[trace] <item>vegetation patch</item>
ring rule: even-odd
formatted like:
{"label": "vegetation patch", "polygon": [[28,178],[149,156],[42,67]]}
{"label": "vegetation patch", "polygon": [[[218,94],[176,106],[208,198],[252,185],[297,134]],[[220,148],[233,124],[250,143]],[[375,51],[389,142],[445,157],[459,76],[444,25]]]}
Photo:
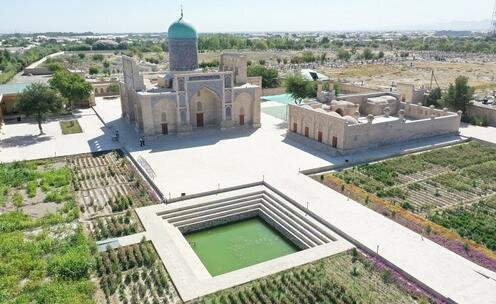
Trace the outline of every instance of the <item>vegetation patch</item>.
{"label": "vegetation patch", "polygon": [[419,233],[425,234],[429,238],[455,252],[487,268],[496,269],[495,236],[496,219],[493,200],[485,198],[496,195],[496,147],[473,141],[468,143],[411,155],[399,157],[368,165],[359,166],[328,174],[322,175],[315,179],[350,196],[354,199]]}
{"label": "vegetation patch", "polygon": [[111,303],[130,303],[134,304],[143,303],[182,303],[164,267],[150,242],[142,242],[139,244],[120,248],[113,250],[109,250],[100,254],[97,258],[97,272],[99,279],[100,291],[98,295],[102,302]]}
{"label": "vegetation patch", "polygon": [[300,267],[279,273],[238,287],[216,293],[202,299],[200,303],[287,303],[418,303],[429,303],[428,297],[417,289],[413,288],[406,289],[400,286],[400,279],[389,270],[379,268],[375,263],[355,251],[335,256]]}
{"label": "vegetation patch", "polygon": [[[74,221],[78,215],[76,205],[72,202],[65,205],[63,209],[57,213],[51,214],[39,219],[34,219],[19,211],[4,212],[0,216],[0,263],[1,267],[0,276],[0,303],[92,303],[95,286],[90,280],[90,275],[93,269],[94,263],[93,256],[96,248],[84,234],[82,228],[75,223],[65,224],[61,223]],[[33,163],[17,163],[13,166],[18,170],[33,169]],[[4,167],[4,172],[9,170]]]}
{"label": "vegetation patch", "polygon": [[79,120],[71,120],[67,121],[62,121],[60,122],[60,126],[64,135],[72,134],[83,133],[83,131],[78,121]]}
{"label": "vegetation patch", "polygon": [[142,228],[133,211],[128,210],[125,214],[108,217],[104,218],[100,218],[93,221],[92,220],[93,232],[94,235],[97,240],[104,240],[109,238],[118,237],[129,235],[142,231]]}
{"label": "vegetation patch", "polygon": [[496,196],[492,197],[468,206],[462,206],[452,209],[438,211],[428,217],[429,219],[438,224],[454,230],[463,237],[473,240],[486,246],[490,249],[496,251]]}

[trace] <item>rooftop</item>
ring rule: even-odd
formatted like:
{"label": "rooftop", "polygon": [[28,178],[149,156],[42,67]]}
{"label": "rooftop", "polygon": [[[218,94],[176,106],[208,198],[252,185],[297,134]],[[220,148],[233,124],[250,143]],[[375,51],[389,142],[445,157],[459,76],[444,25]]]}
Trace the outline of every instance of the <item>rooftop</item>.
{"label": "rooftop", "polygon": [[10,95],[17,94],[23,91],[26,87],[30,85],[29,83],[19,83],[17,84],[10,84],[0,85],[0,94],[5,95]]}

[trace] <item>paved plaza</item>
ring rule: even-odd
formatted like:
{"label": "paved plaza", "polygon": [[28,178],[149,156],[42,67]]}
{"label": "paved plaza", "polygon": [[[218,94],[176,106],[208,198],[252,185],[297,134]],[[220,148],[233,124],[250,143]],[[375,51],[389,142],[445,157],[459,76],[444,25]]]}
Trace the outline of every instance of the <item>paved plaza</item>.
{"label": "paved plaza", "polygon": [[[116,148],[111,139],[112,130],[119,129],[122,142],[135,159],[141,159],[150,166],[149,173],[165,196],[176,197],[183,193],[190,194],[265,180],[303,205],[308,203],[310,210],[335,226],[353,240],[379,255],[443,295],[461,303],[496,303],[496,274],[481,267],[430,241],[377,213],[314,181],[298,171],[319,167],[377,158],[429,148],[459,140],[455,137],[439,138],[372,149],[347,157],[335,157],[306,145],[304,138],[296,140],[285,137],[286,129],[284,122],[266,114],[262,114],[262,129],[243,129],[221,133],[207,129],[189,136],[178,136],[146,138],[146,147],[139,148],[139,134],[120,118],[119,100],[108,100],[98,99],[96,109],[109,127],[105,127],[91,110],[81,110],[80,124],[86,132],[78,135],[61,135],[56,121],[46,124],[46,136],[38,138],[36,124],[7,125],[3,130],[1,149],[0,161],[7,161],[47,157],[57,155],[72,154]],[[463,127],[461,135],[478,137],[496,143],[496,131],[492,128]]]}
{"label": "paved plaza", "polygon": [[[111,137],[105,134],[106,130],[104,126],[92,109],[83,109],[76,112],[74,117],[65,117],[57,119],[53,119],[43,124],[44,135],[39,135],[39,131],[37,123],[33,121],[4,125],[0,131],[0,162],[6,162],[37,159],[101,151],[118,148],[118,145],[112,141]],[[84,133],[63,135],[60,126],[60,120],[69,120],[72,119],[77,119]]]}

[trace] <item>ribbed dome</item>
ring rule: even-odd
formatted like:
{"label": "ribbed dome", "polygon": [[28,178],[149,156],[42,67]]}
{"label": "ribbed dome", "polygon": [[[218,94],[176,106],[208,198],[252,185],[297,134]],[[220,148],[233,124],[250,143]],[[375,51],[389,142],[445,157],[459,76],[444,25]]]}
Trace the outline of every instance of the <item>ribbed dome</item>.
{"label": "ribbed dome", "polygon": [[195,28],[181,17],[179,20],[170,25],[169,29],[168,30],[168,38],[171,39],[197,39],[197,32]]}

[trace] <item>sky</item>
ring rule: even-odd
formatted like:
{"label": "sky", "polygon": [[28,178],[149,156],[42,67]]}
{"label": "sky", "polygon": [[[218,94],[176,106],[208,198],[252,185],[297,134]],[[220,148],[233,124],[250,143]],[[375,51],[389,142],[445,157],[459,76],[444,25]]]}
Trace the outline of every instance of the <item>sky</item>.
{"label": "sky", "polygon": [[100,33],[157,32],[165,32],[170,24],[179,17],[181,3],[183,3],[185,18],[195,26],[199,32],[254,32],[277,31],[337,31],[360,30],[405,30],[423,28],[427,25],[436,25],[457,21],[469,22],[485,20],[488,25],[494,5],[494,0],[416,0],[412,1],[396,0],[261,0],[236,1],[232,0],[72,0],[24,0],[20,1],[0,0],[0,33],[65,32],[83,32],[90,31]]}

